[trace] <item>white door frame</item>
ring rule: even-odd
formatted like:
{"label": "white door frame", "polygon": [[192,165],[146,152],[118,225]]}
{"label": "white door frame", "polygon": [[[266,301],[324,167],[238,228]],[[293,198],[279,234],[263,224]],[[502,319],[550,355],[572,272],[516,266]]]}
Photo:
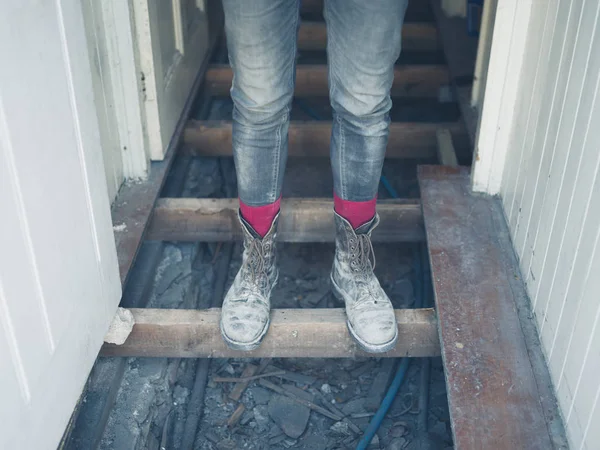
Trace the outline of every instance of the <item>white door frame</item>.
{"label": "white door frame", "polygon": [[518,100],[519,81],[524,60],[525,41],[527,37],[533,0],[503,0],[498,2],[493,31],[492,44],[483,104],[476,139],[472,178],[473,191],[496,195],[500,192],[505,160],[513,127],[515,106]]}

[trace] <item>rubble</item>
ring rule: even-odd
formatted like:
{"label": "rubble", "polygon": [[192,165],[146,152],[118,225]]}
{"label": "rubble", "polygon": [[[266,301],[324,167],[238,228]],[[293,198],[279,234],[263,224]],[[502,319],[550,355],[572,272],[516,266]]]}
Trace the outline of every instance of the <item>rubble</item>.
{"label": "rubble", "polygon": [[299,438],[304,432],[307,426],[310,415],[310,409],[293,401],[289,398],[281,395],[275,395],[270,399],[268,406],[268,413],[271,418],[283,431],[288,437],[295,439]]}

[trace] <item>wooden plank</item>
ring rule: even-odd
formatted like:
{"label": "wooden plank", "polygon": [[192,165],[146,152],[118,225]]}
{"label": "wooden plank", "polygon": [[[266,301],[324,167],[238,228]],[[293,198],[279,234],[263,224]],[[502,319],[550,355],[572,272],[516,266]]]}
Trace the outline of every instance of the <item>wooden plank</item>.
{"label": "wooden plank", "polygon": [[[468,139],[462,122],[450,123],[421,123],[391,122],[386,158],[413,158],[424,159],[435,158],[437,154],[437,145],[436,130],[441,127],[449,129],[452,133],[454,142],[457,148],[468,145]],[[232,156],[232,133],[231,122],[225,121],[197,121],[191,120],[185,130],[184,139],[186,146],[181,151],[194,156]],[[291,121],[288,136],[289,141],[288,150],[290,156],[303,157],[329,157],[330,152],[331,126],[331,121],[311,121],[305,122]]]}
{"label": "wooden plank", "polygon": [[509,234],[497,199],[472,195],[470,188],[470,178],[468,169],[437,166],[423,166],[418,169],[434,288],[447,386],[455,449],[493,448],[498,449],[548,449],[552,447],[531,362],[528,353],[515,302],[517,297],[526,294],[523,281],[515,282],[519,269],[515,262]]}
{"label": "wooden plank", "polygon": [[[341,309],[276,309],[272,311],[270,329],[259,349],[248,352],[230,350],[222,339],[219,328],[220,308],[205,310],[131,309],[135,322],[132,332],[123,345],[105,344],[101,353],[104,356],[116,356],[214,358],[237,357],[251,358],[262,357],[350,357],[368,355],[357,347],[347,331],[345,312]],[[435,314],[432,309],[396,310],[399,336],[395,350],[377,356],[390,357],[410,356],[419,357],[440,355]]]}
{"label": "wooden plank", "polygon": [[[218,242],[242,239],[242,233],[237,217],[239,205],[237,198],[225,199],[165,198],[158,200],[148,232],[148,239],[172,241],[191,241]],[[285,242],[334,242],[333,203],[331,199],[283,199],[281,206],[282,210],[278,231],[278,240]],[[424,240],[421,209],[419,204],[410,200],[384,200],[378,202],[378,210],[381,220],[380,226],[373,232],[373,242],[411,242]]]}
{"label": "wooden plank", "polygon": [[111,210],[121,283],[125,285],[130,270],[134,262],[141,243],[155,203],[175,156],[176,150],[180,143],[193,104],[205,77],[205,72],[214,51],[218,39],[221,35],[220,21],[217,29],[212,33],[209,47],[193,85],[167,149],[163,161],[151,162],[148,178],[140,183],[136,181],[125,183],[121,188]]}
{"label": "wooden plank", "polygon": [[[402,30],[402,51],[436,51],[440,49],[440,45],[435,25],[428,23],[420,23],[404,23]],[[300,51],[305,50],[326,50],[327,36],[326,24],[322,22],[303,21],[300,25],[298,32],[298,48]]]}
{"label": "wooden plank", "polygon": [[[427,1],[423,0],[409,0],[405,16],[405,22],[417,21],[421,22],[431,20],[431,15],[430,6]],[[324,7],[324,0],[302,0],[301,2],[300,11],[302,15],[311,15],[309,16],[321,15]]]}
{"label": "wooden plank", "polygon": [[458,165],[457,159],[452,140],[452,136],[449,130],[445,129],[438,129],[436,132],[438,147],[438,160],[441,165],[450,166],[454,167]]}
{"label": "wooden plank", "polygon": [[[399,65],[394,68],[394,80],[391,91],[393,97],[420,97],[437,98],[439,94],[439,88],[450,83],[448,68],[444,65]],[[296,73],[295,96],[300,97],[314,96],[327,97],[329,93],[328,80],[328,66],[324,64],[310,65],[297,65]],[[233,75],[231,67],[227,64],[216,64],[210,66],[206,75],[206,85],[211,94],[217,96],[229,96]]]}

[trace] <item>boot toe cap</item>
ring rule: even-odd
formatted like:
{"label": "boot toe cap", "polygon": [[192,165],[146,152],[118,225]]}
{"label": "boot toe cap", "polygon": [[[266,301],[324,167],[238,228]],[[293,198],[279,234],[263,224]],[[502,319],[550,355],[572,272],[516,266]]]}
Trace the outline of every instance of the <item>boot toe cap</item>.
{"label": "boot toe cap", "polygon": [[384,352],[392,349],[395,345],[397,338],[397,326],[393,309],[391,311],[380,314],[374,317],[370,314],[366,314],[362,317],[354,317],[352,321],[349,321],[349,327],[351,332],[363,349],[370,352]]}
{"label": "boot toe cap", "polygon": [[222,310],[221,321],[221,333],[225,341],[231,348],[241,350],[251,350],[257,347],[268,330],[269,320],[269,311],[263,308],[258,307],[254,307],[244,304],[237,308],[230,308]]}

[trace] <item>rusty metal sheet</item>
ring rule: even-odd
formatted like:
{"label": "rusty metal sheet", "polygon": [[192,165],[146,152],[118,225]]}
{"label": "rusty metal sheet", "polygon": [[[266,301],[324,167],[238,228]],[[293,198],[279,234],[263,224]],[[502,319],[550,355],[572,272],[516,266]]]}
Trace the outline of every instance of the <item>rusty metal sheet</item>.
{"label": "rusty metal sheet", "polygon": [[471,194],[468,169],[436,166],[421,166],[419,170],[423,212],[432,270],[432,276],[446,378],[455,449],[536,449],[545,450],[553,448],[540,401],[540,397],[515,303],[515,296],[524,294],[525,287],[522,282],[514,283],[519,271],[514,262],[512,247],[503,217],[497,213],[498,199]]}

